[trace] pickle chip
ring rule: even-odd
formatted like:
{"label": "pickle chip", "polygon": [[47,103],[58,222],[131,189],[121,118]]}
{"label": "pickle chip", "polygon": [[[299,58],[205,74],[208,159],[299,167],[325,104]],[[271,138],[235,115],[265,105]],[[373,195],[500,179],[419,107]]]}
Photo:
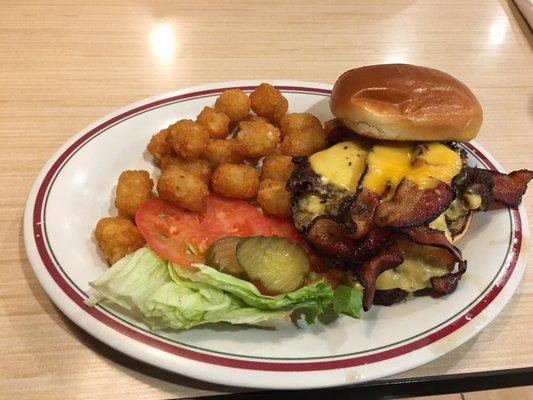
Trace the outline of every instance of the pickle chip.
{"label": "pickle chip", "polygon": [[243,239],[239,237],[227,237],[215,241],[208,249],[205,256],[206,260],[206,264],[224,273],[232,275],[236,277],[245,279],[247,278],[246,274],[237,261],[236,254],[237,244]]}
{"label": "pickle chip", "polygon": [[286,239],[275,236],[269,237],[255,236],[241,239],[237,245],[236,257],[239,265],[246,273],[252,281],[257,281],[269,291],[280,293],[287,293],[295,290],[303,286],[305,278],[309,272],[310,266],[308,258],[304,250],[299,246]]}

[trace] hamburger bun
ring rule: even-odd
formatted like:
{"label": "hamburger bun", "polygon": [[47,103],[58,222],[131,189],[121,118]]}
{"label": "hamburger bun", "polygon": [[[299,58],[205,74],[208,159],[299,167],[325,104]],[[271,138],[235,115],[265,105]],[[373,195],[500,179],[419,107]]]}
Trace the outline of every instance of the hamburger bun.
{"label": "hamburger bun", "polygon": [[469,227],[472,220],[472,218],[473,212],[470,210],[467,215],[464,223],[460,231],[452,235],[453,242],[451,243],[455,244],[457,243],[463,238],[467,231]]}
{"label": "hamburger bun", "polygon": [[331,93],[330,106],[332,113],[342,121],[344,125],[361,135],[380,140],[411,141],[468,141],[476,137],[480,129],[483,118],[481,106],[476,98],[466,85],[449,75],[438,70],[407,64],[381,64],[353,69],[346,72],[338,78]]}

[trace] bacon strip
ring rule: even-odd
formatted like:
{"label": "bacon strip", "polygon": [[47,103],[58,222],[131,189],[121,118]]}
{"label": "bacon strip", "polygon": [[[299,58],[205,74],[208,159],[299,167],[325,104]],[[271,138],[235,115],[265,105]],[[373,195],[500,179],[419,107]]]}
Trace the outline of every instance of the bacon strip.
{"label": "bacon strip", "polygon": [[437,294],[449,294],[453,292],[457,287],[458,283],[462,276],[465,272],[467,268],[467,260],[463,260],[459,262],[459,267],[457,272],[447,274],[441,277],[437,277],[429,278],[433,289]]}
{"label": "bacon strip", "polygon": [[406,228],[425,224],[439,216],[450,204],[454,197],[454,193],[451,187],[439,180],[436,187],[431,189],[420,189],[416,183],[404,178],[398,186],[392,200],[384,202],[378,205],[375,211],[374,218],[375,224],[380,227]]}
{"label": "bacon strip", "polygon": [[306,235],[306,239],[311,246],[321,253],[340,258],[351,258],[355,252],[355,247],[351,238],[346,233],[340,224],[334,220],[326,217],[317,217],[310,224]]}
{"label": "bacon strip", "polygon": [[454,258],[458,262],[462,261],[462,255],[460,249],[452,245],[441,231],[435,230],[425,226],[415,227],[401,230],[401,232],[414,242],[421,245],[427,245],[442,248],[448,251]]}
{"label": "bacon strip", "polygon": [[467,267],[467,261],[462,259],[461,251],[450,243],[442,232],[425,227],[417,227],[415,228],[405,229],[401,231],[410,239],[417,244],[434,246],[446,250],[453,258],[450,262],[450,267],[453,267],[454,261],[458,263],[458,271],[456,272],[447,274],[441,277],[434,277],[430,279],[433,290],[438,294],[448,294],[454,291],[456,288],[460,279],[465,272]]}
{"label": "bacon strip", "polygon": [[371,259],[366,261],[356,270],[356,274],[359,281],[364,288],[363,295],[363,307],[364,311],[368,311],[372,306],[374,297],[376,290],[376,279],[382,272],[398,265],[403,262],[404,258],[402,252],[397,243],[393,241],[389,245],[385,247]]}
{"label": "bacon strip", "polygon": [[471,167],[466,167],[463,174],[454,179],[454,183],[461,193],[470,194],[476,194],[481,197],[482,203],[478,210],[486,211],[491,205],[493,201],[500,203],[508,207],[515,207],[520,204],[522,196],[526,192],[528,183],[533,177],[533,171],[523,170],[513,171],[507,175],[497,171]]}
{"label": "bacon strip", "polygon": [[362,188],[357,195],[354,202],[350,207],[349,213],[349,217],[356,231],[351,236],[356,239],[362,238],[369,233],[374,226],[374,212],[380,201],[380,196],[373,192],[365,188]]}
{"label": "bacon strip", "polygon": [[491,170],[490,172],[494,181],[493,192],[494,200],[503,204],[509,207],[517,207],[520,203],[523,196],[527,189],[527,185],[532,178],[533,180],[533,171],[523,170],[514,171],[507,175]]}
{"label": "bacon strip", "polygon": [[382,248],[389,242],[393,234],[393,230],[386,228],[380,228],[373,226],[370,230],[367,235],[360,240],[354,243],[354,252],[352,257],[359,261],[365,260],[373,256]]}
{"label": "bacon strip", "polygon": [[403,290],[398,288],[394,289],[376,290],[374,295],[373,304],[388,306],[392,305],[392,304],[400,302],[406,298],[409,292]]}
{"label": "bacon strip", "polygon": [[330,218],[324,217],[317,217],[310,224],[306,237],[308,243],[320,253],[335,257],[344,259],[348,258],[357,261],[362,261],[371,257],[389,242],[393,232],[389,229],[382,229],[374,226],[367,235],[358,241],[354,241],[346,232],[340,223]]}

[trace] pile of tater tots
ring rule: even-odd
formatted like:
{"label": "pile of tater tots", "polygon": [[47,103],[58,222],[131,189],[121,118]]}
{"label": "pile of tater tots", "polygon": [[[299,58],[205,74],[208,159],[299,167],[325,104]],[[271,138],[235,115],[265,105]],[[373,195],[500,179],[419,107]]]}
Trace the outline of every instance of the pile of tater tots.
{"label": "pile of tater tots", "polygon": [[[262,83],[249,96],[239,88],[225,90],[217,99],[212,107],[205,106],[194,120],[182,119],[155,134],[146,148],[162,171],[156,186],[159,197],[175,205],[194,212],[204,212],[210,190],[223,196],[256,202],[266,213],[283,217],[290,217],[290,194],[285,189],[286,182],[296,167],[292,162],[292,156],[308,156],[326,147],[326,134],[319,119],[309,113],[288,113],[288,102],[278,89],[267,83]],[[113,263],[127,254],[143,246],[145,242],[135,225],[135,213],[140,204],[151,197],[154,183],[147,171],[128,171],[121,172],[117,186],[115,203],[119,216],[101,219],[96,226],[95,236],[108,262]]]}

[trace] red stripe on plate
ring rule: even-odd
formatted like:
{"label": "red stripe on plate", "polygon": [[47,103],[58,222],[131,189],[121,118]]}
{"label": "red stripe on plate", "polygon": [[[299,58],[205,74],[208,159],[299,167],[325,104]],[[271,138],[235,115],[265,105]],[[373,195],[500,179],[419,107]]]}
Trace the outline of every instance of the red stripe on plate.
{"label": "red stripe on plate", "polygon": [[[463,326],[484,310],[496,297],[507,283],[515,268],[522,244],[522,227],[520,215],[517,209],[511,210],[515,227],[511,255],[503,274],[487,294],[466,313],[442,328],[415,341],[390,349],[367,355],[337,360],[302,362],[269,362],[238,359],[207,354],[171,344],[130,328],[108,316],[96,308],[86,306],[82,298],[67,282],[56,267],[45,245],[41,223],[43,204],[46,192],[55,174],[67,158],[80,146],[102,130],[127,117],[148,109],[181,100],[206,95],[219,93],[226,88],[219,88],[189,93],[152,102],[127,111],[95,127],[78,139],[61,154],[46,174],[38,191],[33,212],[33,223],[35,243],[42,261],[50,275],[63,292],[83,310],[105,325],[137,341],[169,353],[194,360],[222,366],[245,369],[272,371],[307,371],[326,370],[350,367],[387,360],[420,349],[445,337]],[[281,90],[286,90],[322,94],[329,94],[330,90],[293,86],[276,86]],[[496,169],[493,163],[469,142],[466,146],[493,169]],[[241,90],[253,90],[256,86],[240,86]]]}

